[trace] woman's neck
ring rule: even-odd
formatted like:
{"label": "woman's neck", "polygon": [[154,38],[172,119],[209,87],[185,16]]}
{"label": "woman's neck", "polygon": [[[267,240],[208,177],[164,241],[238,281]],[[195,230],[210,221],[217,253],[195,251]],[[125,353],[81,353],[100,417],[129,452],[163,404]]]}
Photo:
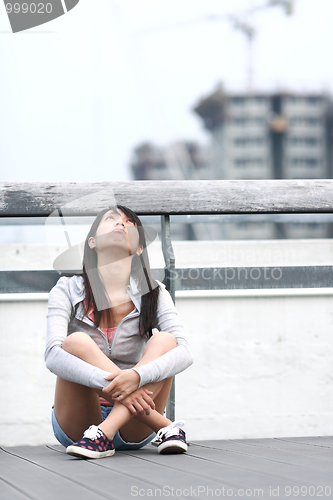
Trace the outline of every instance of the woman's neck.
{"label": "woman's neck", "polygon": [[100,277],[111,302],[112,306],[115,306],[131,300],[127,293],[127,286],[129,282],[132,260],[132,256],[130,256],[114,262],[100,265],[98,261],[98,269]]}

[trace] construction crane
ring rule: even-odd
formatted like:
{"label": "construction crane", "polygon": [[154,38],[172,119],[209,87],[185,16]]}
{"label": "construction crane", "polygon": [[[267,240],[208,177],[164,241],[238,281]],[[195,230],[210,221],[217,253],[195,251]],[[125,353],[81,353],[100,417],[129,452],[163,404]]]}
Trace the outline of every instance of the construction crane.
{"label": "construction crane", "polygon": [[274,7],[282,7],[287,15],[292,15],[295,10],[295,0],[267,0],[266,3],[252,7],[239,14],[211,14],[194,19],[172,23],[163,26],[156,26],[152,28],[147,28],[143,31],[146,33],[181,28],[191,25],[198,22],[214,22],[224,20],[232,24],[235,30],[242,32],[245,36],[247,41],[248,49],[247,87],[250,92],[253,88],[253,75],[254,71],[253,56],[253,44],[256,32],[255,28],[248,20],[248,18],[261,11]]}
{"label": "construction crane", "polygon": [[256,32],[254,26],[247,21],[247,18],[254,14],[271,7],[279,6],[284,8],[286,15],[293,15],[295,7],[295,0],[269,0],[265,4],[252,7],[253,8],[247,10],[240,15],[232,15],[234,14],[222,15],[214,14],[207,16],[206,20],[213,21],[217,21],[221,19],[228,20],[233,25],[234,29],[242,32],[246,38],[248,46],[248,58],[247,81],[248,92],[253,90],[253,43]]}

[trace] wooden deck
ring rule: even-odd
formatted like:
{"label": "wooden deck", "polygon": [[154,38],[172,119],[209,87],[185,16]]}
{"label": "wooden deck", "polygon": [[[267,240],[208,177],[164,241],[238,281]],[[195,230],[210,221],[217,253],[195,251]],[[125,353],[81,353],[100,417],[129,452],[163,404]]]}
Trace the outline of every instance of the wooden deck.
{"label": "wooden deck", "polygon": [[0,500],[86,500],[148,498],[196,498],[200,499],[226,497],[265,498],[333,498],[333,437],[300,437],[294,438],[200,441],[192,442],[186,454],[164,456],[157,454],[157,449],[150,444],[140,451],[128,452],[118,452],[112,457],[99,460],[83,460],[66,455],[62,446],[36,446],[0,447]]}

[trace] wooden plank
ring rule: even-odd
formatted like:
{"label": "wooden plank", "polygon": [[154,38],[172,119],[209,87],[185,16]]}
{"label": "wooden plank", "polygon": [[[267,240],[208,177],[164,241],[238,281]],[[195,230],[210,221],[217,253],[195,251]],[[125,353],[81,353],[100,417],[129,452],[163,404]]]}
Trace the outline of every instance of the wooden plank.
{"label": "wooden plank", "polygon": [[[59,481],[68,480],[87,490],[86,497],[79,497],[84,499],[95,498],[95,496],[90,497],[91,493],[98,494],[99,498],[124,500],[132,497],[131,493],[140,490],[150,490],[161,489],[171,481],[171,488],[176,477],[173,473],[171,478],[161,466],[159,472],[155,470],[153,475],[151,470],[143,460],[128,456],[123,452],[116,452],[116,456],[101,460],[83,460],[69,456],[65,452],[63,447],[60,452],[52,447],[10,447],[10,451],[46,470],[51,471],[58,476]],[[180,498],[186,498],[181,495],[176,495]],[[157,454],[156,447],[153,452]]]}
{"label": "wooden plank", "polygon": [[[101,481],[108,492],[110,487],[114,498],[130,498],[129,493],[132,486],[138,486],[144,491],[161,486],[166,486],[170,492],[173,487],[179,490],[191,489],[197,492],[199,487],[204,488],[204,492],[210,489],[223,491],[223,489],[228,490],[229,494],[235,494],[239,488],[258,488],[268,491],[269,486],[274,483],[274,477],[246,469],[247,468],[226,464],[216,463],[210,459],[210,453],[199,460],[190,454],[178,456],[162,456],[158,454],[156,449],[150,446],[136,452],[118,452],[115,456],[108,459],[97,461],[84,461],[70,457],[61,452],[63,459],[59,470],[59,460],[52,458],[50,462],[46,459],[46,455],[42,452],[42,459],[43,467],[50,467],[58,474],[59,478],[63,477],[63,472],[67,473],[75,482],[82,481],[85,476],[89,479],[89,484],[95,488]],[[135,478],[128,474],[129,458],[135,458],[143,462],[144,484]],[[38,463],[40,452],[33,447],[35,451],[29,450],[29,460]],[[161,484],[155,481],[156,465],[161,466]],[[96,468],[108,469],[108,474],[100,477]],[[24,447],[16,447],[21,456],[25,454]],[[122,477],[113,470],[120,467],[122,471]],[[279,485],[284,485],[282,480]],[[177,494],[177,497],[184,497]],[[87,467],[91,467],[90,472]],[[37,455],[33,456],[36,451]]]}
{"label": "wooden plank", "polygon": [[[208,479],[197,473],[197,467],[193,466],[182,468],[181,464],[189,458],[185,455],[163,456],[159,455],[157,449],[151,445],[147,445],[145,448],[137,451],[117,451],[113,458],[106,460],[92,461],[93,464],[109,471],[107,476],[109,477],[110,473],[117,474],[123,474],[126,470],[126,483],[120,485],[123,498],[129,498],[132,492],[134,497],[139,488],[144,491],[159,489],[168,496],[172,489],[180,491],[181,490],[198,491],[198,488],[203,486],[214,490],[224,488],[228,488],[233,492],[237,491],[230,482],[221,482],[219,478]],[[177,498],[185,498],[177,494]],[[51,447],[55,450],[60,447]],[[64,453],[63,449],[59,451]]]}
{"label": "wooden plank", "polygon": [[323,447],[328,448],[333,448],[333,436],[312,436],[308,437],[304,437],[286,438],[276,438],[276,439],[284,441],[293,442],[311,445]]}
{"label": "wooden plank", "polygon": [[[16,447],[8,448],[9,453],[0,452],[0,468],[8,484],[13,487],[17,478],[21,488],[25,488],[26,497],[36,500],[54,500],[60,497],[71,500],[76,494],[83,500],[98,498],[127,500],[136,496],[156,498],[166,496],[181,498],[195,497],[201,499],[218,496],[249,496],[290,498],[290,488],[307,488],[301,498],[312,498],[320,493],[317,485],[330,486],[332,493],[331,472],[327,467],[318,468],[319,459],[315,460],[316,466],[310,470],[312,459],[306,462],[296,461],[302,456],[285,452],[286,460],[281,451],[271,448],[278,439],[248,440],[201,441],[191,445],[186,455],[159,455],[156,448],[150,445],[141,450],[128,452],[116,452],[115,456],[101,460],[81,460],[68,456],[60,446],[44,447]],[[313,444],[322,451],[332,451]],[[246,446],[248,441],[257,443]],[[256,456],[260,450],[263,456]],[[30,473],[30,483],[26,478]],[[263,446],[259,446],[259,442],[264,442]],[[1,496],[1,500],[10,500]],[[309,487],[318,488],[310,491]],[[297,444],[304,447],[308,444]],[[59,484],[55,489],[54,483]]]}
{"label": "wooden plank", "polygon": [[19,490],[17,486],[14,486],[8,483],[5,479],[0,477],[0,500],[31,500],[32,498],[31,496],[27,496],[24,492]]}
{"label": "wooden plank", "polygon": [[81,183],[0,183],[0,215],[8,217],[47,216],[57,209],[71,203],[65,215],[75,214],[90,215],[110,205],[114,198],[119,203],[128,206],[141,215],[168,214],[265,213],[318,213],[333,212],[333,180],[242,180],[226,181],[222,180],[190,181],[139,181],[117,182]]}
{"label": "wooden plank", "polygon": [[[256,473],[264,475],[271,483],[274,481],[281,485],[294,484],[302,484],[310,486],[312,484],[318,485],[328,484],[333,486],[332,467],[330,471],[316,470],[314,471],[311,465],[311,459],[308,459],[308,464],[301,467],[285,461],[280,461],[272,458],[272,454],[269,458],[265,455],[264,448],[262,451],[263,453],[259,456],[252,455],[251,458],[242,452],[234,450],[226,442],[226,450],[209,448],[209,460],[213,461],[225,466],[227,465],[236,467]],[[191,447],[190,452],[191,455],[199,458],[207,455],[207,451],[201,447]]]}
{"label": "wooden plank", "polygon": [[[52,468],[48,469],[43,463],[38,464],[37,462],[28,458],[27,449],[33,450],[40,447],[18,447],[7,451],[3,448],[0,449],[0,468],[2,476],[5,478],[7,484],[22,491],[24,491],[28,498],[32,498],[38,500],[54,500],[59,497],[62,500],[72,500],[76,497],[82,500],[100,500],[100,494],[89,485],[82,486],[73,480],[69,470],[66,475],[60,475],[54,472]],[[1,500],[11,500],[5,498]]]}
{"label": "wooden plank", "polygon": [[[168,467],[173,467],[182,474],[191,472],[193,476],[199,478],[202,485],[206,485],[206,481],[217,481],[221,484],[220,488],[230,489],[234,491],[234,496],[238,496],[236,491],[250,489],[255,497],[254,490],[258,490],[262,491],[256,495],[265,498],[269,498],[269,491],[271,487],[283,489],[288,486],[296,486],[305,484],[293,479],[287,478],[275,471],[276,464],[272,463],[269,471],[267,466],[256,468],[252,466],[253,458],[245,457],[246,459],[239,454],[233,454],[227,451],[219,450],[215,455],[214,450],[203,450],[202,453],[198,452],[197,447],[190,446],[188,452],[184,455],[179,457],[173,456],[168,456],[169,462],[164,459],[167,457],[159,455],[154,457],[149,456],[146,449],[140,451],[144,456],[146,460],[156,463],[163,463]],[[226,493],[222,496],[232,496]],[[132,454],[140,452],[126,452]],[[284,470],[289,471],[286,465]],[[279,498],[285,498],[283,495]]]}
{"label": "wooden plank", "polygon": [[255,446],[249,444],[245,441],[240,443],[230,440],[228,441],[202,441],[194,442],[192,446],[217,449],[235,453],[241,453],[250,457],[252,456],[266,459],[293,465],[300,467],[310,468],[314,472],[318,470],[332,473],[332,464],[331,460],[324,456],[310,456],[303,454],[290,452],[290,451],[277,449],[264,444]]}
{"label": "wooden plank", "polygon": [[333,462],[333,456],[332,452],[330,448],[314,446],[307,446],[302,443],[296,442],[291,441],[293,440],[278,438],[271,439],[269,438],[261,438],[257,439],[233,440],[238,443],[244,443],[248,445],[255,446],[267,446],[271,448],[293,453],[300,453],[312,458],[320,457]]}
{"label": "wooden plank", "polygon": [[[189,467],[183,466],[184,462],[188,462],[190,458],[186,455],[179,456],[164,456],[162,461],[156,449],[152,449],[148,446],[146,449],[138,451],[115,452],[117,455],[114,461],[102,461],[97,465],[109,470],[116,471],[120,468],[127,471],[128,476],[126,482],[127,488],[124,492],[126,498],[130,498],[130,493],[135,494],[140,488],[140,482],[138,482],[138,477],[147,482],[144,488],[145,492],[149,489],[164,491],[166,496],[174,490],[179,492],[176,496],[182,498],[187,497],[186,491],[197,491],[201,488],[214,490],[229,489],[234,493],[238,490],[232,482],[221,480],[219,476],[207,478],[204,474],[198,474],[199,465],[192,462]],[[155,497],[159,496],[155,491],[155,495],[150,495]],[[147,492],[144,496],[149,496]],[[122,460],[120,455],[124,456]]]}

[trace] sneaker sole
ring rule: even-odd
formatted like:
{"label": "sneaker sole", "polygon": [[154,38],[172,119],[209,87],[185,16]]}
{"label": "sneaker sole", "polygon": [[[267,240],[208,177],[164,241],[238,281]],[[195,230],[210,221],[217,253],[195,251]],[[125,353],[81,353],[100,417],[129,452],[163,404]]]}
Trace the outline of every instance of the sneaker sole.
{"label": "sneaker sole", "polygon": [[177,440],[173,441],[169,441],[158,446],[158,453],[163,454],[178,454],[183,453],[187,451],[187,444]]}
{"label": "sneaker sole", "polygon": [[72,456],[83,458],[99,459],[112,456],[115,452],[115,450],[109,450],[102,452],[98,452],[91,450],[86,449],[75,446],[69,445],[66,450],[66,453]]}

